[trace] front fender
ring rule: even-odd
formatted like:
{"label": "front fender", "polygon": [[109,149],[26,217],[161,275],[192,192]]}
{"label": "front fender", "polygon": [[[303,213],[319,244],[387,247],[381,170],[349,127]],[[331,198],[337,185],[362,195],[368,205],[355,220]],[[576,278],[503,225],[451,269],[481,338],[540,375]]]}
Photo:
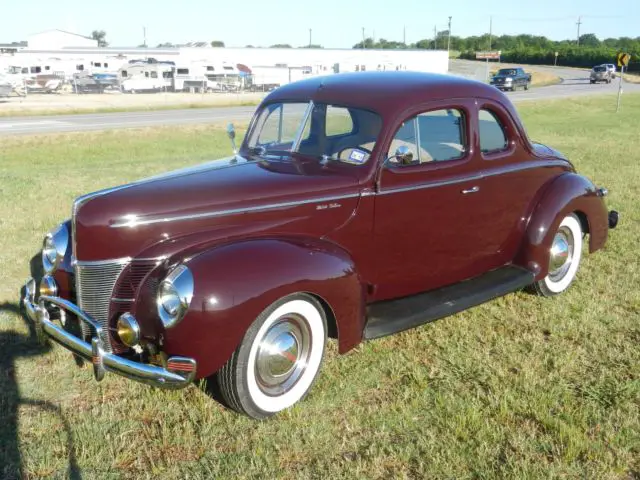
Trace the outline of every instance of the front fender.
{"label": "front fender", "polygon": [[165,351],[170,355],[176,352],[194,357],[198,363],[197,377],[202,378],[213,374],[227,361],[238,346],[250,325],[264,309],[277,300],[292,293],[305,292],[316,296],[330,307],[336,321],[339,349],[342,354],[361,342],[364,318],[364,291],[353,262],[349,255],[334,244],[318,240],[269,238],[246,240],[215,247],[185,261],[193,273],[195,288],[189,311],[179,325],[165,331]]}
{"label": "front fender", "polygon": [[538,204],[535,208],[528,222],[523,242],[516,263],[534,272],[538,281],[548,275],[549,251],[553,238],[563,218],[567,215],[574,213],[580,218],[584,231],[589,233],[589,249],[591,253],[601,248],[605,245],[608,235],[608,216],[605,203],[593,183],[586,178],[576,173],[566,173],[555,178],[545,190]]}

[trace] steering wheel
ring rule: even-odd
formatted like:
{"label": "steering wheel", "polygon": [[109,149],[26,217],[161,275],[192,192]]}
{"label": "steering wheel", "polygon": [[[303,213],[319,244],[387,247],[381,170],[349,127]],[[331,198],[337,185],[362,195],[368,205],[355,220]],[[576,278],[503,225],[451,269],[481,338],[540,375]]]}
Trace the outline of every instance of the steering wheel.
{"label": "steering wheel", "polygon": [[372,153],[372,151],[366,148],[358,146],[359,147],[346,147],[342,149],[338,152],[336,158],[341,160],[343,152],[347,151],[348,150],[357,150],[362,151],[366,153],[370,156]]}

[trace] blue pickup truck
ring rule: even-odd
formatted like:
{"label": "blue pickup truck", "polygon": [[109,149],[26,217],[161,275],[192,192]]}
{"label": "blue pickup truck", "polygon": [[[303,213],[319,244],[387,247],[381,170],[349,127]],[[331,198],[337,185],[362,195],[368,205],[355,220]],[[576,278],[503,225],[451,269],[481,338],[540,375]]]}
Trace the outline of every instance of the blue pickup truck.
{"label": "blue pickup truck", "polygon": [[521,86],[525,90],[529,89],[531,82],[531,74],[526,73],[521,67],[516,67],[514,68],[502,68],[492,77],[490,84],[501,90],[509,90],[514,91]]}

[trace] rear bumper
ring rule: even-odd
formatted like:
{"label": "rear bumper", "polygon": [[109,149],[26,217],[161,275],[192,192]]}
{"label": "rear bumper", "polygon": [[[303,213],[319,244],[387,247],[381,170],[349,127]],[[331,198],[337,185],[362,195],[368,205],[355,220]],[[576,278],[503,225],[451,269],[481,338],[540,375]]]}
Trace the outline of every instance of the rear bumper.
{"label": "rear bumper", "polygon": [[[41,296],[35,304],[35,281],[31,279],[25,283],[25,292],[22,301],[28,316],[34,323],[38,338],[43,342],[50,338],[80,357],[92,362],[95,379],[101,382],[106,372],[112,372],[138,382],[166,389],[178,389],[189,385],[195,377],[197,364],[194,359],[183,357],[170,357],[167,361],[165,367],[133,361],[123,357],[105,351],[104,345],[107,340],[106,334],[97,321],[73,303],[59,297]],[[65,312],[74,314],[80,320],[92,327],[96,334],[89,343],[74,335],[52,321],[45,304],[54,306]]]}

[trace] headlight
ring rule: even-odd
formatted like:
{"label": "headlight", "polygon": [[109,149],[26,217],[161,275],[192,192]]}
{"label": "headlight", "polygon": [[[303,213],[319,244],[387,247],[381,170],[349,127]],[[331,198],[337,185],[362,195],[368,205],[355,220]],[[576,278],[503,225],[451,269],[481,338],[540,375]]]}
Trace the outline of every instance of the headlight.
{"label": "headlight", "polygon": [[53,273],[58,268],[66,253],[69,242],[69,233],[66,224],[62,224],[46,235],[43,242],[42,257],[43,268],[47,274]]}
{"label": "headlight", "polygon": [[161,283],[158,289],[157,296],[157,307],[160,318],[166,328],[170,328],[174,326],[183,318],[187,311],[193,296],[194,288],[193,276],[189,268],[184,265],[180,265],[173,270]]}

